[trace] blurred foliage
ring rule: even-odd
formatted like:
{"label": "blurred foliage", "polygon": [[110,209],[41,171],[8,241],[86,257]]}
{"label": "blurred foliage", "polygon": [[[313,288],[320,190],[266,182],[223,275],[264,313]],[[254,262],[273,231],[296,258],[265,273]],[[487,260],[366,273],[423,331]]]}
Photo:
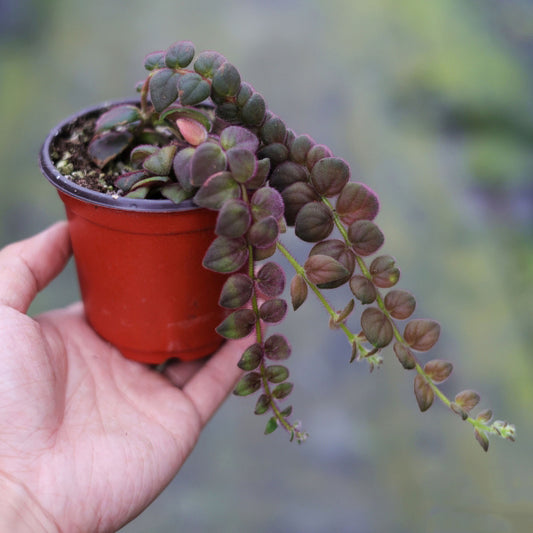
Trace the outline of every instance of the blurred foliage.
{"label": "blurred foliage", "polygon": [[[363,366],[347,366],[345,340],[321,328],[303,333],[294,343],[295,404],[308,406],[301,414],[311,437],[303,447],[290,447],[281,434],[263,438],[259,431],[265,421],[252,418],[247,403],[231,398],[207,428],[194,454],[164,494],[124,531],[266,531],[327,532],[525,532],[532,522],[533,466],[531,462],[532,402],[533,202],[531,141],[533,129],[533,5],[528,0],[403,0],[291,0],[266,2],[237,0],[187,2],[127,0],[0,0],[0,227],[2,243],[28,235],[63,215],[61,204],[37,171],[37,151],[50,127],[79,108],[104,100],[133,96],[133,85],[142,75],[142,56],[177,39],[192,39],[199,49],[218,49],[232,60],[289,126],[328,145],[349,162],[356,178],[368,183],[380,196],[382,208],[378,221],[387,238],[384,250],[395,256],[402,271],[400,286],[416,294],[420,316],[430,315],[442,322],[442,356],[453,361],[458,377],[449,380],[450,392],[474,383],[494,409],[518,425],[517,443],[495,442],[486,456],[460,421],[436,408],[433,413],[413,415],[412,384],[390,352],[383,368],[369,376]],[[36,312],[78,298],[72,269],[43,294],[34,307]],[[324,323],[319,306],[305,305],[283,325],[295,336],[304,320]]]}

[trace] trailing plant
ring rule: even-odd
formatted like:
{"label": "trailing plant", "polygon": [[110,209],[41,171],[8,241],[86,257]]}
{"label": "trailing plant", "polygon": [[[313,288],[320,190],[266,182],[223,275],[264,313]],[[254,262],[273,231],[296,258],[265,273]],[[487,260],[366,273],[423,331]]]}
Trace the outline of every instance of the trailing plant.
{"label": "trailing plant", "polygon": [[[515,426],[499,420],[491,422],[493,413],[488,409],[472,414],[481,397],[473,390],[462,391],[451,400],[438,388],[452,374],[452,363],[439,359],[426,360],[425,354],[439,341],[440,325],[432,319],[412,318],[416,303],[413,294],[395,287],[401,275],[395,258],[380,252],[385,237],[374,221],[379,211],[378,196],[365,184],[351,181],[348,164],[309,136],[294,134],[278,116],[269,111],[262,96],[242,80],[236,68],[217,52],[205,51],[196,56],[192,43],[184,41],[148,55],[144,63],[149,75],[139,84],[140,104],[120,104],[98,117],[88,152],[98,167],[118,176],[114,178],[115,194],[138,198],[167,198],[179,203],[190,198],[198,206],[217,211],[216,237],[205,254],[203,267],[228,275],[220,296],[220,305],[228,309],[228,315],[216,330],[227,339],[241,338],[253,333],[253,339],[237,364],[245,373],[233,392],[243,397],[258,392],[255,414],[269,414],[265,434],[281,426],[299,443],[308,436],[298,422],[292,422],[292,407],[285,404],[293,388],[285,362],[291,354],[291,345],[284,335],[264,333],[263,324],[279,323],[286,315],[288,304],[282,297],[286,277],[281,267],[270,259],[277,251],[295,268],[290,280],[290,298],[294,311],[303,305],[311,291],[325,309],[331,327],[340,331],[347,339],[351,362],[367,361],[371,370],[382,364],[382,350],[390,344],[402,367],[412,373],[416,400],[421,411],[429,410],[436,397],[473,428],[475,437],[486,452],[489,446],[488,435],[495,434],[514,441]],[[313,245],[302,265],[281,242],[287,226],[293,226],[296,237]],[[342,310],[334,309],[323,294],[333,289],[348,293],[348,302]],[[359,324],[350,325],[349,319],[356,306],[360,311]]]}

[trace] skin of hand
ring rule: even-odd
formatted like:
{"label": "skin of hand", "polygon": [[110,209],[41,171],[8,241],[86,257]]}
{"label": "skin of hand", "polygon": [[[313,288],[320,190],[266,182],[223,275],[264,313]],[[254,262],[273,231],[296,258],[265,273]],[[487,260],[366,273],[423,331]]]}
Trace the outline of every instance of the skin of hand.
{"label": "skin of hand", "polygon": [[194,447],[202,429],[230,392],[242,374],[236,365],[242,352],[251,341],[246,339],[225,343],[219,351],[206,360],[188,363],[172,362],[161,372],[122,357],[118,351],[94,332],[85,319],[81,304],[47,312],[33,319],[26,314],[32,299],[63,269],[71,254],[67,223],[61,222],[31,238],[9,245],[0,251],[0,493],[0,531],[112,532],[117,530],[144,510],[174,477]]}

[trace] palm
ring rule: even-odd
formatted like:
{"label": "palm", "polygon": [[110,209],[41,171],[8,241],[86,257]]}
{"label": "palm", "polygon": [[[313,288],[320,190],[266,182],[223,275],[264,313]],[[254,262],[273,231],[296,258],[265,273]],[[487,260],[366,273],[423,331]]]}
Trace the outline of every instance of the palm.
{"label": "palm", "polygon": [[43,508],[65,531],[113,531],[141,512],[170,481],[193,448],[202,428],[230,390],[239,375],[235,365],[239,350],[229,343],[205,364],[174,364],[164,376],[145,366],[126,360],[112,347],[95,333],[85,321],[80,304],[66,309],[49,312],[33,320],[18,310],[5,306],[0,307],[1,333],[0,362],[3,377],[0,381],[0,427],[9,429],[2,432],[0,443],[0,470],[26,487]]}

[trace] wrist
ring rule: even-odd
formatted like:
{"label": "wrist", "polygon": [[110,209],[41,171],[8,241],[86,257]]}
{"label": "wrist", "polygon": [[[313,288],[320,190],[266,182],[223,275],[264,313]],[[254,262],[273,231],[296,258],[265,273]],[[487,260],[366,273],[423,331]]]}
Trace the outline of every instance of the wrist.
{"label": "wrist", "polygon": [[4,473],[0,473],[0,530],[12,533],[59,533],[59,529],[47,512],[43,510],[24,485],[19,483]]}

